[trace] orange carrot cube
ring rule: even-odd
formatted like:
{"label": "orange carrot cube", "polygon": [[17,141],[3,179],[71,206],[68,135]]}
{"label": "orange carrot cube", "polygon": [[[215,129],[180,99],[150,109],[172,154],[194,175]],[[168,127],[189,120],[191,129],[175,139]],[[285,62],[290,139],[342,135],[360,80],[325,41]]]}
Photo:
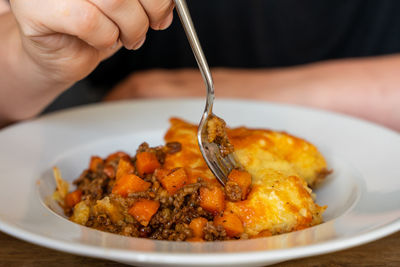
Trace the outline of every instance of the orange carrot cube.
{"label": "orange carrot cube", "polygon": [[244,232],[243,224],[237,215],[230,211],[225,211],[221,214],[217,215],[214,219],[214,224],[216,225],[220,225],[225,228],[226,234],[230,237],[237,237]]}
{"label": "orange carrot cube", "polygon": [[218,186],[214,186],[210,188],[204,187],[200,187],[200,206],[205,210],[215,215],[223,211],[225,206],[225,199],[223,190]]}
{"label": "orange carrot cube", "polygon": [[248,172],[235,169],[234,169],[229,173],[228,178],[228,180],[234,182],[241,188],[242,192],[242,200],[246,199],[247,195],[249,192],[252,181],[251,175]]}
{"label": "orange carrot cube", "polygon": [[160,181],[166,176],[171,173],[171,170],[162,168],[158,168],[160,169],[156,169],[154,173],[157,179]]}
{"label": "orange carrot cube", "polygon": [[158,201],[143,199],[141,199],[133,204],[133,205],[128,211],[138,222],[144,226],[148,225],[152,217],[157,211],[160,205]]}
{"label": "orange carrot cube", "polygon": [[172,195],[174,194],[185,185],[188,184],[188,177],[184,169],[182,167],[171,172],[170,173],[159,178],[159,180],[162,185],[167,191],[168,193]]}
{"label": "orange carrot cube", "polygon": [[130,159],[124,158],[120,158],[117,169],[116,174],[116,178],[117,180],[126,174],[130,174],[134,173],[134,167],[131,162]]}
{"label": "orange carrot cube", "polygon": [[121,151],[118,151],[109,155],[108,156],[105,161],[107,162],[105,163],[109,163],[109,162],[114,160],[123,158],[129,160],[130,158],[129,154],[125,152]]}
{"label": "orange carrot cube", "polygon": [[82,191],[78,189],[74,191],[69,193],[65,196],[65,205],[70,208],[73,208],[76,204],[80,202],[82,197]]}
{"label": "orange carrot cube", "polygon": [[196,237],[202,238],[204,236],[203,229],[207,223],[208,222],[207,219],[206,219],[202,217],[199,217],[194,219],[190,222],[189,227],[193,232],[193,236]]}
{"label": "orange carrot cube", "polygon": [[96,156],[92,156],[89,164],[89,170],[93,172],[96,172],[101,164],[103,164],[103,159],[100,157]]}
{"label": "orange carrot cube", "polygon": [[161,166],[155,154],[150,152],[141,152],[136,155],[136,167],[139,174],[148,174],[152,173],[158,168]]}
{"label": "orange carrot cube", "polygon": [[128,194],[138,192],[143,192],[147,190],[148,190],[151,185],[151,183],[145,181],[139,177],[133,174],[126,174],[116,181],[116,182],[112,190],[112,193],[122,195],[120,196],[126,197]]}
{"label": "orange carrot cube", "polygon": [[106,165],[103,170],[103,171],[106,175],[108,178],[113,179],[115,178],[115,172],[114,167],[110,165]]}

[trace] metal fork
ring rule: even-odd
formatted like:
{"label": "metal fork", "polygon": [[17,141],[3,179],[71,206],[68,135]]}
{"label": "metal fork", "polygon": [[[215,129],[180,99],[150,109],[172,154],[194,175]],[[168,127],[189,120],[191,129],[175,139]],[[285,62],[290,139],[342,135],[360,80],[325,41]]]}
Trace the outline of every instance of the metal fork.
{"label": "metal fork", "polygon": [[224,155],[221,153],[219,145],[214,142],[208,142],[208,136],[207,125],[210,118],[217,117],[212,112],[214,98],[214,86],[210,70],[199,41],[192,20],[185,0],[174,0],[177,12],[179,16],[187,37],[190,44],[200,70],[206,86],[207,91],[206,106],[199,125],[197,135],[198,143],[203,157],[211,171],[223,186],[226,184],[228,175],[232,169],[239,167],[239,166],[232,154]]}

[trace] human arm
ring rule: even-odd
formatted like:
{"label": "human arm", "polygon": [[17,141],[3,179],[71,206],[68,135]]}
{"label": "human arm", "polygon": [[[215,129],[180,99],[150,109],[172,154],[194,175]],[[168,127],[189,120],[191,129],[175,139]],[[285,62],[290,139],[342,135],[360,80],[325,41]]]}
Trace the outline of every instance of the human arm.
{"label": "human arm", "polygon": [[[218,68],[212,70],[215,87],[216,97],[240,98],[270,101],[302,105],[335,111],[366,119],[400,131],[400,75],[398,75],[400,66],[400,55],[383,56],[366,58],[334,60],[286,68],[248,70],[250,69],[224,69]],[[205,91],[201,76],[198,70],[184,69],[186,70],[157,70],[133,74],[115,88],[104,100],[114,100],[126,98],[141,98],[156,97],[205,96]]]}
{"label": "human arm", "polygon": [[10,122],[28,118],[37,114],[59,94],[77,81],[88,75],[101,61],[114,53],[122,46],[131,49],[137,49],[144,43],[148,28],[161,29],[168,27],[172,20],[172,14],[173,4],[172,0],[63,0],[56,1],[50,0],[11,0],[11,12],[0,13],[0,34],[2,41],[0,45],[0,99],[0,127]]}
{"label": "human arm", "polygon": [[2,14],[8,12],[10,9],[8,2],[5,0],[0,0],[0,14]]}

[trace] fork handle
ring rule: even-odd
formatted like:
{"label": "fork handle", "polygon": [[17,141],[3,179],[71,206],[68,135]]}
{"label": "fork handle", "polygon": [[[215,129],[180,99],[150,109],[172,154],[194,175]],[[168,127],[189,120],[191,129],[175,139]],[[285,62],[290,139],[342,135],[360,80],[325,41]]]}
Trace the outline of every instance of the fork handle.
{"label": "fork handle", "polygon": [[205,57],[191,18],[191,16],[185,0],[174,0],[177,12],[179,16],[187,37],[191,47],[196,60],[205,83],[206,84],[207,94],[206,106],[205,110],[208,114],[212,114],[212,109],[214,98],[214,87],[212,77],[207,61]]}

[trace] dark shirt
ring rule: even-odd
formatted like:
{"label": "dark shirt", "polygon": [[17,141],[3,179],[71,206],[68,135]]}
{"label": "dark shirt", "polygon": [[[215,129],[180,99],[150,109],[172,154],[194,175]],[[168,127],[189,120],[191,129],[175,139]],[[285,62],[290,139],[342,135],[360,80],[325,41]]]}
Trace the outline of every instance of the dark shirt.
{"label": "dark shirt", "polygon": [[[188,5],[208,62],[211,67],[216,66],[238,68],[266,68],[290,66],[337,58],[358,57],[395,53],[400,51],[400,1],[396,0],[187,0]],[[177,15],[175,14],[174,21],[170,28],[164,31],[149,31],[145,45],[137,51],[128,51],[123,49],[100,65],[88,78],[92,86],[100,89],[103,94],[114,85],[133,71],[155,68],[171,68],[196,67],[196,63]]]}

